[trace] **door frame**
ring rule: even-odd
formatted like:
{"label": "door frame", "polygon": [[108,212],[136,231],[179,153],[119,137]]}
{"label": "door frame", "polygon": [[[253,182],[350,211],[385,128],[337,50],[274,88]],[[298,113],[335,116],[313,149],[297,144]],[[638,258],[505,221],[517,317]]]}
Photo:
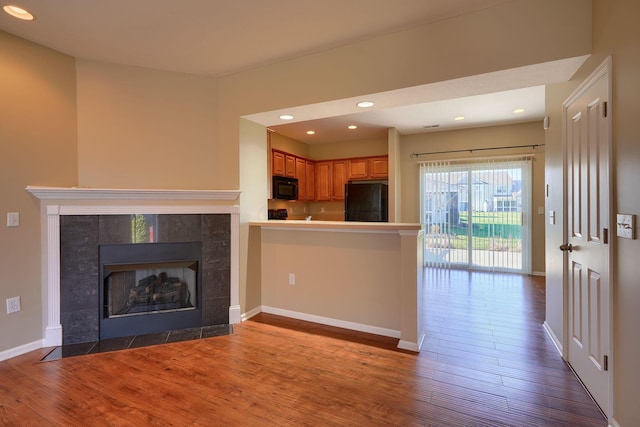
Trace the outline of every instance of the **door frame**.
{"label": "door frame", "polygon": [[[567,113],[568,106],[581,96],[597,82],[602,78],[607,78],[608,103],[607,120],[608,127],[607,132],[607,149],[609,158],[607,167],[609,200],[609,229],[608,258],[609,302],[608,319],[609,329],[608,334],[609,358],[608,369],[609,373],[607,386],[609,398],[607,408],[601,408],[609,419],[613,419],[614,397],[614,373],[615,365],[614,351],[613,292],[614,286],[613,261],[615,234],[612,230],[615,216],[614,211],[615,199],[613,189],[613,178],[612,174],[613,150],[612,101],[612,59],[609,55],[575,90],[562,104],[562,123],[563,129],[562,133],[563,171],[563,217],[562,230],[563,242],[568,242],[568,203],[567,198],[568,190],[567,173],[568,175],[567,128],[570,118]],[[563,323],[562,357],[567,363],[569,360],[570,337],[569,332],[569,277],[568,254],[563,251],[563,271],[562,275],[563,293],[563,311],[562,315]]]}

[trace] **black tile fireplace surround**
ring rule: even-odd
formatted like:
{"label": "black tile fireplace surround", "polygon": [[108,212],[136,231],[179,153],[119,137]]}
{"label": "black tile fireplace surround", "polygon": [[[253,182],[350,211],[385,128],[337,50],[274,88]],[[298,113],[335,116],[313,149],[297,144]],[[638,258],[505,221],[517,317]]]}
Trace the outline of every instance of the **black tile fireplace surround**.
{"label": "black tile fireplace surround", "polygon": [[[133,244],[132,220],[135,215],[66,215],[60,217],[60,315],[63,332],[63,345],[97,341],[100,339],[100,287],[99,254],[101,245]],[[201,301],[201,326],[229,324],[230,288],[230,214],[160,214],[153,216],[154,227],[151,239],[154,243],[198,242],[201,247],[200,271]],[[122,336],[131,335],[126,331],[122,331]]]}

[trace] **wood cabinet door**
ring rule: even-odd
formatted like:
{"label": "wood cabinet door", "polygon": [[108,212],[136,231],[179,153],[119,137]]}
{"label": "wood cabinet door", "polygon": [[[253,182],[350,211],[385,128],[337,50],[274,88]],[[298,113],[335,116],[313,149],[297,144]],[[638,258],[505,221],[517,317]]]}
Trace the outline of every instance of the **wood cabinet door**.
{"label": "wood cabinet door", "polygon": [[320,162],[315,162],[315,200],[322,201],[326,201],[331,200],[332,169],[332,162],[328,161],[324,161]]}
{"label": "wood cabinet door", "polygon": [[347,167],[347,180],[367,179],[369,176],[369,163],[368,159],[364,158],[359,158],[357,159],[352,159],[348,160]]}
{"label": "wood cabinet door", "polygon": [[348,161],[346,160],[332,162],[332,195],[331,200],[345,200],[345,189],[347,166]]}
{"label": "wood cabinet door", "polygon": [[272,175],[281,176],[285,176],[285,154],[277,151],[272,151]]}
{"label": "wood cabinet door", "polygon": [[369,159],[370,169],[370,178],[388,178],[388,157],[377,157]]}
{"label": "wood cabinet door", "polygon": [[306,163],[305,159],[299,158],[295,158],[295,176],[298,180],[298,200],[307,200],[307,184],[306,167]]}
{"label": "wood cabinet door", "polygon": [[313,161],[306,160],[305,163],[306,185],[305,194],[306,200],[315,200],[315,166]]}
{"label": "wood cabinet door", "polygon": [[285,176],[290,177],[295,177],[296,173],[296,158],[295,156],[286,154],[285,157]]}

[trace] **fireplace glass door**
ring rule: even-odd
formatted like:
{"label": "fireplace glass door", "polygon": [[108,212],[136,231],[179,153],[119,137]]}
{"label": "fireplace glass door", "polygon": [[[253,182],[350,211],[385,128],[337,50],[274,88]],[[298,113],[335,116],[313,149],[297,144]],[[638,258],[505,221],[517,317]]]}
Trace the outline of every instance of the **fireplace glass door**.
{"label": "fireplace glass door", "polygon": [[201,260],[201,244],[197,242],[178,242],[174,243],[147,243],[100,245],[100,263],[101,281],[100,304],[101,308],[99,337],[102,339],[147,334],[202,326],[202,307],[201,272],[199,268]]}
{"label": "fireplace glass door", "polygon": [[107,318],[141,315],[166,311],[193,310],[197,305],[196,281],[197,271],[197,261],[178,261],[174,262],[115,265],[104,266],[110,273],[105,279],[106,302],[105,306]]}

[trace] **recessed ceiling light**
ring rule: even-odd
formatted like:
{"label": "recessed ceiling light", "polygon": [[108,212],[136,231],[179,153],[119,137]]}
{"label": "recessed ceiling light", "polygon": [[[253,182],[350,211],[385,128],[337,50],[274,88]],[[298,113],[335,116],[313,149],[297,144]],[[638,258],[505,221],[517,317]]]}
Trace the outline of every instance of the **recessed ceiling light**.
{"label": "recessed ceiling light", "polygon": [[26,10],[22,8],[15,6],[11,5],[3,6],[3,10],[8,14],[16,18],[27,21],[30,21],[34,19],[34,16]]}
{"label": "recessed ceiling light", "polygon": [[523,108],[516,108],[518,109],[514,109],[513,112],[514,113],[516,114],[525,112],[525,109]]}
{"label": "recessed ceiling light", "polygon": [[315,131],[311,130],[310,130],[306,132],[308,135],[314,135],[315,133]]}
{"label": "recessed ceiling light", "polygon": [[455,122],[456,121],[460,121],[465,119],[465,117],[463,116],[456,116],[458,117],[454,117]]}
{"label": "recessed ceiling light", "polygon": [[349,124],[348,129],[352,130],[357,129],[357,126],[355,125],[350,125]]}
{"label": "recessed ceiling light", "polygon": [[374,102],[368,101],[362,101],[358,103],[357,106],[361,108],[368,108],[373,106],[374,104]]}
{"label": "recessed ceiling light", "polygon": [[294,116],[286,114],[279,116],[280,119],[285,120],[291,120],[295,117]]}

